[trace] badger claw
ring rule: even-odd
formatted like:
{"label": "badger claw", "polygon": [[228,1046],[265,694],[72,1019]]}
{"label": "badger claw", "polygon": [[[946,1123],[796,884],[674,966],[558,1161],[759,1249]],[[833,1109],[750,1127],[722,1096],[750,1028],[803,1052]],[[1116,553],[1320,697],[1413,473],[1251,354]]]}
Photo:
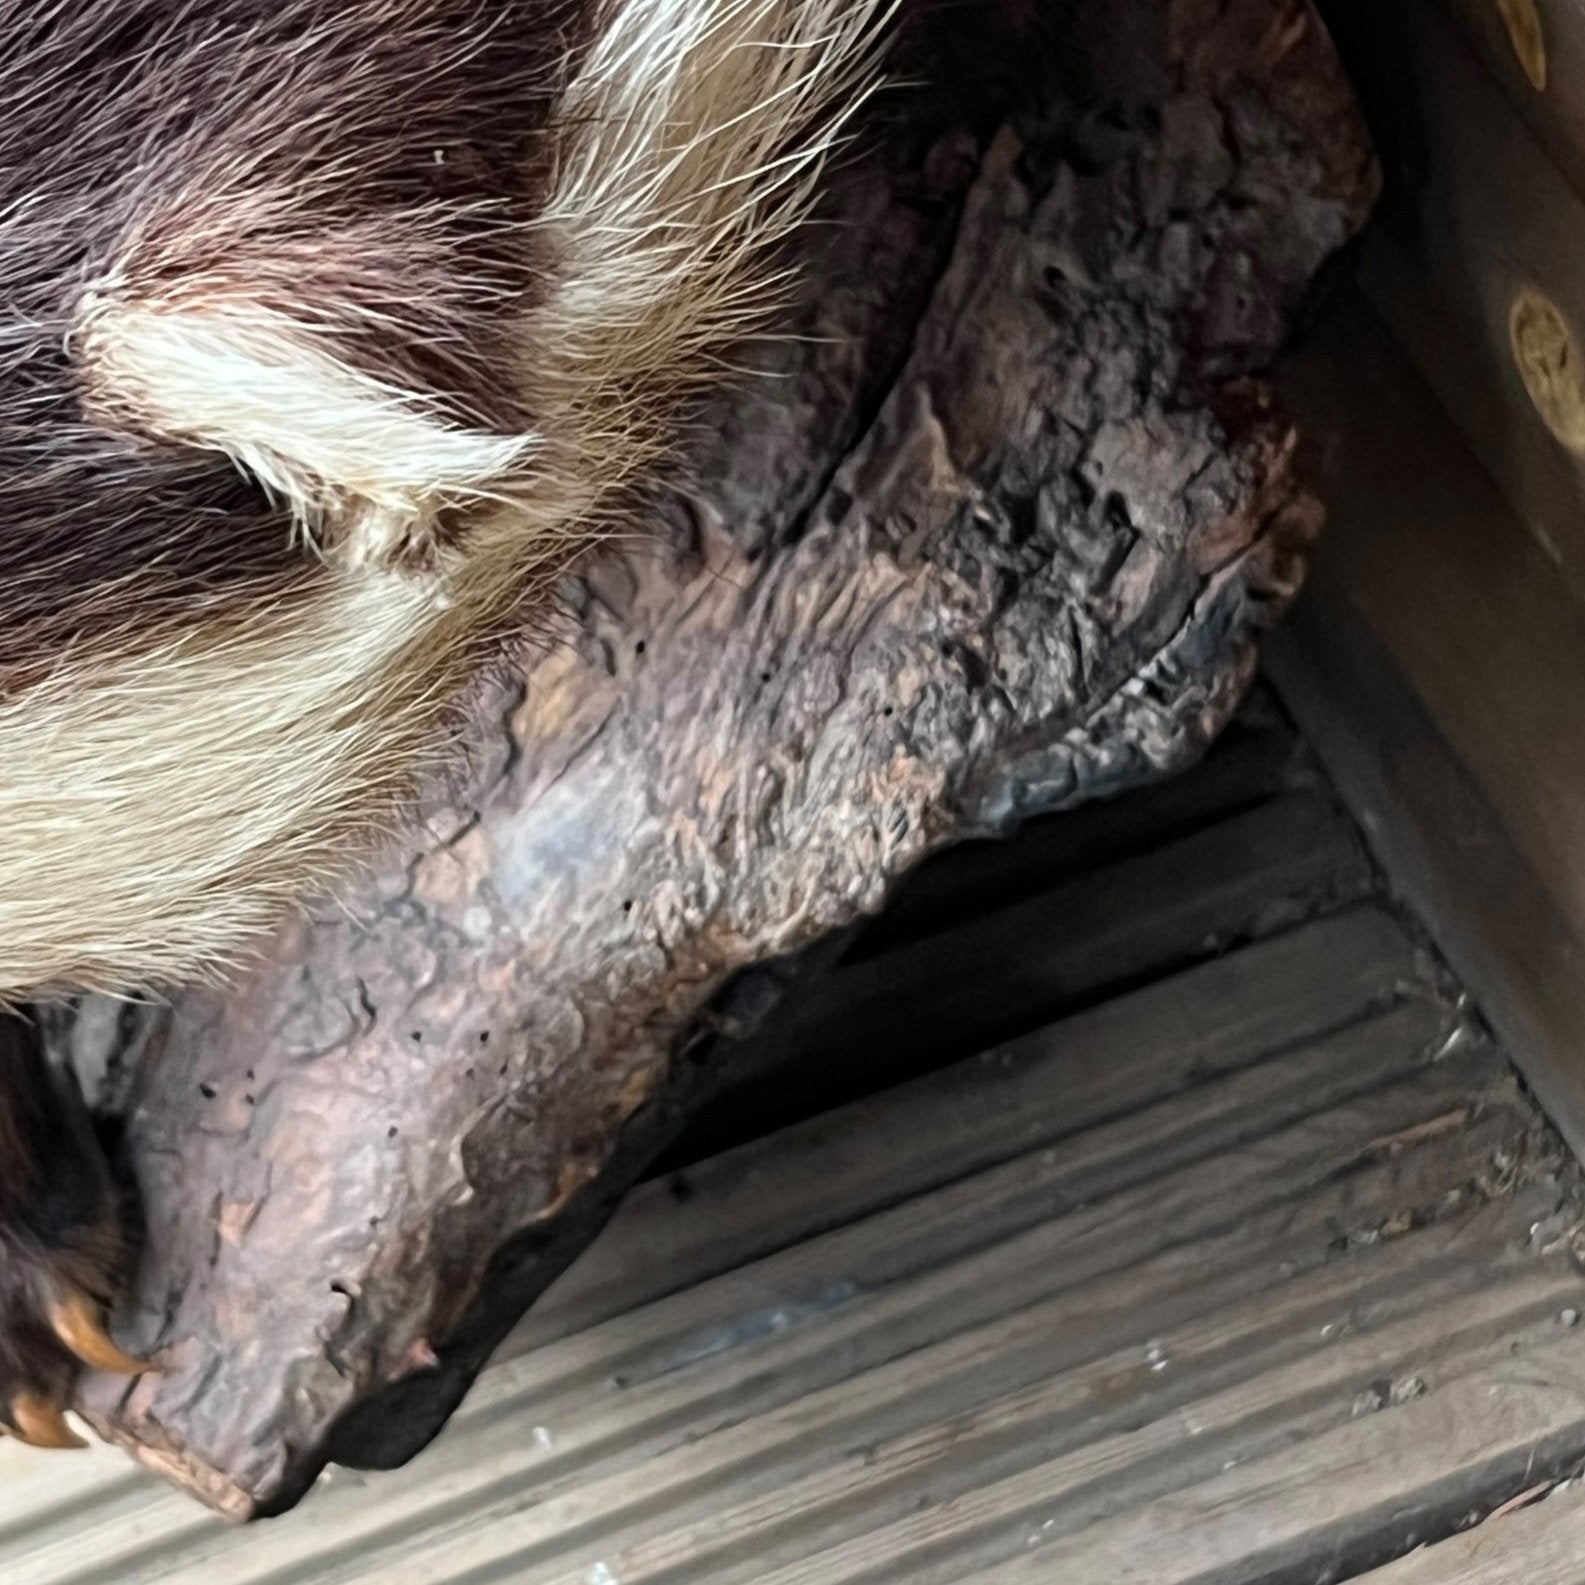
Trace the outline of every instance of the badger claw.
{"label": "badger claw", "polygon": [[76,1085],[46,1063],[33,1028],[19,1019],[0,1014],[0,1429],[37,1448],[69,1448],[85,1445],[63,1416],[77,1376],[85,1368],[135,1376],[152,1367],[116,1345],[106,1329],[105,1306],[119,1291],[128,1261],[122,1202]]}
{"label": "badger claw", "polygon": [[51,1302],[46,1311],[48,1321],[56,1338],[76,1360],[89,1368],[109,1373],[133,1376],[159,1370],[157,1365],[128,1354],[117,1345],[107,1332],[101,1308],[79,1291]]}
{"label": "badger claw", "polygon": [[43,1449],[80,1449],[89,1444],[66,1424],[62,1407],[38,1392],[23,1390],[11,1400],[6,1418],[11,1435],[33,1447]]}

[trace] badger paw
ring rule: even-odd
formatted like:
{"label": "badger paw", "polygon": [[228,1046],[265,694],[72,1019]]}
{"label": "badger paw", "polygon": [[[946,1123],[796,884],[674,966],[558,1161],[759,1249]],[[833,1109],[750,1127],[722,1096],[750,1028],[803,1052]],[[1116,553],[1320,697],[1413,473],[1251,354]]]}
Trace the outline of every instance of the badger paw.
{"label": "badger paw", "polygon": [[121,1199],[74,1080],[54,1070],[43,1056],[34,1029],[20,1018],[0,1014],[0,1429],[35,1447],[64,1448],[84,1445],[62,1414],[78,1374],[83,1367],[132,1375],[153,1368],[120,1349],[107,1333],[105,1315],[125,1279],[129,1248]]}

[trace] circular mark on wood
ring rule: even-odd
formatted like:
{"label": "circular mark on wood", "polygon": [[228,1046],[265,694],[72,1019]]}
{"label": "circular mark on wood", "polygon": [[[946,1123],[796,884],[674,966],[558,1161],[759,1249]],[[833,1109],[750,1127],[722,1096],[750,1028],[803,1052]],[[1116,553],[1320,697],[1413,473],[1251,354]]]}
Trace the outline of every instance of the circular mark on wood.
{"label": "circular mark on wood", "polygon": [[1545,91],[1548,80],[1548,59],[1544,26],[1535,0],[1496,0],[1496,5],[1506,27],[1515,53],[1528,79],[1537,91]]}
{"label": "circular mark on wood", "polygon": [[1574,329],[1560,308],[1541,292],[1527,286],[1516,295],[1510,314],[1510,333],[1515,360],[1528,393],[1536,409],[1556,438],[1572,451],[1585,454],[1585,369]]}

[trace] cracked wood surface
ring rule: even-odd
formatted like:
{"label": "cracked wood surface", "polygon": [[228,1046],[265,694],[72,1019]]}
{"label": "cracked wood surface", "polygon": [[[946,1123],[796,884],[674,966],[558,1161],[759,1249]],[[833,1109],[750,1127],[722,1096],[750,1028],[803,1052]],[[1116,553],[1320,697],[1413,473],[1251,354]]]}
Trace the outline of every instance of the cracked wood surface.
{"label": "cracked wood surface", "polygon": [[689,456],[642,543],[618,548],[568,591],[566,624],[493,681],[478,703],[470,767],[352,895],[292,925],[227,993],[184,993],[157,1014],[87,1007],[55,1030],[56,1048],[121,1072],[127,1150],[147,1211],[148,1247],[119,1331],[130,1347],[162,1350],[170,1368],[127,1391],[90,1380],[81,1407],[96,1426],[233,1518],[293,1503],[327,1458],[373,1467],[405,1459],[439,1428],[502,1335],[588,1240],[641,1169],[733,1068],[734,1040],[798,975],[785,960],[880,908],[899,877],[931,850],[1179,768],[1213,737],[1248,683],[1257,635],[1291,595],[1320,513],[1293,477],[1291,435],[1259,383],[1317,271],[1363,223],[1375,171],[1350,95],[1319,25],[1303,0],[1140,1],[1111,8],[1089,74],[1123,94],[1104,114],[1056,103],[981,129],[898,113],[832,181],[826,221],[809,231],[799,335],[753,351],[754,368],[693,427]]}

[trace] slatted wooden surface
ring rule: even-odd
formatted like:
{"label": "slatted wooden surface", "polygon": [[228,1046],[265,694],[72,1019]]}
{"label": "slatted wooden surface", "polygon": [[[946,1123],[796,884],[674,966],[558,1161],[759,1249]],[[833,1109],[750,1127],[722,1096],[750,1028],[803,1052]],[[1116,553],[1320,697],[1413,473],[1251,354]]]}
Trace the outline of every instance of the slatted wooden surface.
{"label": "slatted wooden surface", "polygon": [[1575,1483],[1537,1503],[1473,1529],[1434,1546],[1418,1549],[1411,1555],[1368,1576],[1365,1585],[1581,1585],[1585,1580],[1585,1492]]}
{"label": "slatted wooden surface", "polygon": [[[1415,933],[1382,899],[1359,838],[1279,722],[1258,712],[1197,775],[1001,849],[966,852],[941,868],[771,1039],[763,1082],[653,1179],[515,1337],[443,1439],[403,1472],[331,1476],[299,1512],[234,1533],[105,1452],[48,1460],[0,1445],[0,1578],[7,1585],[506,1585],[1244,1585],[1343,1580],[1432,1542],[1395,1585],[1466,1578],[1430,1561],[1460,1528],[1585,1459],[1585,1285],[1570,1249],[1576,1202],[1560,1148]],[[779,1086],[784,1126],[758,1131]]]}

